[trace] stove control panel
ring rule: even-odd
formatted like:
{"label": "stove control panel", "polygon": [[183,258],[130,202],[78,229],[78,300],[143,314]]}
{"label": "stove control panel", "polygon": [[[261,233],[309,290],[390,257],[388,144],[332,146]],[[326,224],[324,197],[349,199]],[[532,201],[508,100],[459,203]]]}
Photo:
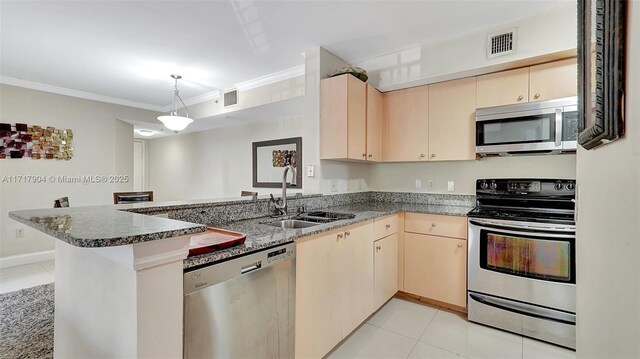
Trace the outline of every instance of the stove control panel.
{"label": "stove control panel", "polygon": [[575,193],[575,180],[561,179],[478,179],[476,185],[476,194],[479,196],[499,196],[527,198],[528,197],[535,198],[556,197],[560,196],[565,197],[574,197]]}

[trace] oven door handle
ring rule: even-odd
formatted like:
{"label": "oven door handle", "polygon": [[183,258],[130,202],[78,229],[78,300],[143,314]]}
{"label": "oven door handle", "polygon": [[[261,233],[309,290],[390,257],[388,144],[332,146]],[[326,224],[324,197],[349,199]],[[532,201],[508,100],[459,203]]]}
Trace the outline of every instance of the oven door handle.
{"label": "oven door handle", "polygon": [[576,325],[576,315],[574,314],[535,306],[517,302],[504,300],[499,298],[491,297],[470,292],[469,297],[478,302],[489,306],[508,311],[532,317],[550,320],[571,325]]}
{"label": "oven door handle", "polygon": [[537,231],[542,233],[532,232],[527,232],[510,229],[506,226],[502,227],[498,226],[494,227],[480,225],[476,221],[470,220],[470,224],[480,229],[498,231],[501,233],[505,233],[518,235],[529,236],[533,236],[549,238],[558,238],[575,239],[575,234],[551,233],[547,232],[547,230],[540,228],[526,228]]}

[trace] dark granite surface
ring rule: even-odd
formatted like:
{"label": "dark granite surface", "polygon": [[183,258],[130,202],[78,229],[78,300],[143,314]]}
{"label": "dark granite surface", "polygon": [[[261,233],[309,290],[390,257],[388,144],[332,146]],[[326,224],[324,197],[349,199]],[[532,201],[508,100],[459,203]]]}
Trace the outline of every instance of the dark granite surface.
{"label": "dark granite surface", "polygon": [[300,229],[283,229],[263,224],[277,219],[266,217],[234,222],[218,225],[221,228],[241,232],[247,235],[247,241],[242,245],[216,252],[190,257],[184,260],[184,269],[188,269],[227,260],[236,257],[244,255],[267,248],[288,243],[298,239],[358,223],[399,212],[408,212],[463,216],[473,208],[466,206],[433,205],[425,204],[386,202],[362,202],[356,204],[330,207],[321,210],[342,213],[347,213],[356,215],[353,219],[342,220]]}
{"label": "dark granite surface", "polygon": [[[360,192],[347,194],[291,196],[289,209],[305,208],[309,210],[327,209],[331,211],[357,214],[354,219],[333,222],[303,229],[281,229],[260,223],[271,220],[267,216],[272,207],[265,198],[253,199],[234,199],[157,202],[111,206],[113,205],[17,211],[8,213],[11,218],[75,246],[86,247],[104,247],[131,244],[203,232],[208,225],[247,233],[248,239],[244,245],[216,253],[185,259],[185,268],[211,263],[292,241],[296,239],[401,211],[453,215],[465,215],[472,208],[476,197],[467,195],[389,192]],[[169,219],[151,216],[159,213],[168,214]]]}
{"label": "dark granite surface", "polygon": [[34,228],[72,245],[82,247],[101,247],[116,246],[144,242],[202,232],[207,228],[203,225],[116,210],[116,206],[103,206],[77,207],[49,209],[16,211],[8,213],[10,217],[24,224]]}

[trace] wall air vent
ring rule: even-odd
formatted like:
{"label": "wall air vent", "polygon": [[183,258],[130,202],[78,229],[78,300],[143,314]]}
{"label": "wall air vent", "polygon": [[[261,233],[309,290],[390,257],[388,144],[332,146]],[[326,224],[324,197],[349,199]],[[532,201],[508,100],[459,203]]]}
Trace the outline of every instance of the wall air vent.
{"label": "wall air vent", "polygon": [[238,91],[239,90],[236,89],[225,92],[224,92],[223,97],[224,103],[223,101],[223,106],[224,108],[236,106],[238,105]]}
{"label": "wall air vent", "polygon": [[517,28],[505,30],[488,34],[487,41],[487,58],[492,58],[505,55],[516,53]]}

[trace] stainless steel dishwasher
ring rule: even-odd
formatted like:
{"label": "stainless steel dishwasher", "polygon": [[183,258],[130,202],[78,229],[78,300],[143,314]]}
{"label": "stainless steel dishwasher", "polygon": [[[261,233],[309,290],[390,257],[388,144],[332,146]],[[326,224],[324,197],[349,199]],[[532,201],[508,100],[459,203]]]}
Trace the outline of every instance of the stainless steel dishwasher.
{"label": "stainless steel dishwasher", "polygon": [[290,243],[235,259],[184,273],[184,358],[294,358],[295,274],[295,244]]}

